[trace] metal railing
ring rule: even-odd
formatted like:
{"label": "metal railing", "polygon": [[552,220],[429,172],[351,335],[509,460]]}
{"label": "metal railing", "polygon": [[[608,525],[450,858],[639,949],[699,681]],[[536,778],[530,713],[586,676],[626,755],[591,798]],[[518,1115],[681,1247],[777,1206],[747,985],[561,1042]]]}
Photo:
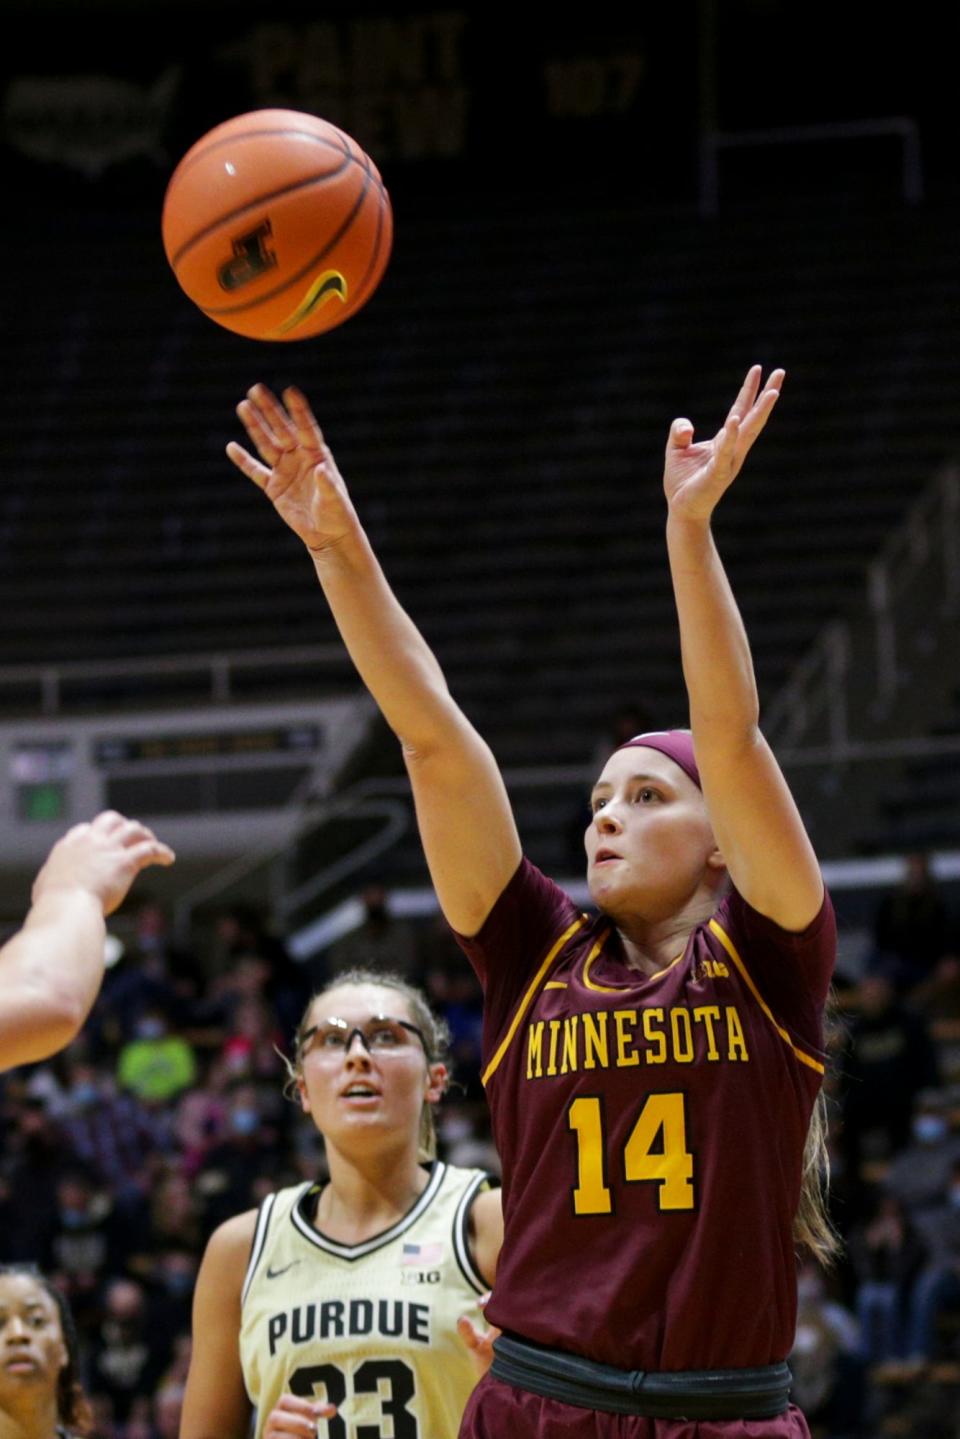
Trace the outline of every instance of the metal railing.
{"label": "metal railing", "polygon": [[101,684],[106,681],[125,680],[147,684],[159,676],[187,678],[194,675],[202,680],[203,698],[214,704],[230,704],[235,698],[236,683],[245,672],[260,670],[304,670],[343,667],[346,658],[341,644],[270,648],[162,656],[138,660],[67,661],[54,664],[28,664],[0,667],[0,706],[14,699],[22,703],[30,702],[32,708],[46,717],[61,716],[65,711],[65,693],[71,683]]}
{"label": "metal railing", "polygon": [[[875,712],[889,712],[905,676],[900,660],[906,628],[913,634],[916,620],[907,616],[910,601],[922,583],[928,585],[933,574],[939,620],[949,620],[960,611],[960,468],[951,464],[934,476],[907,516],[868,567],[865,613],[870,636],[865,660],[867,692],[863,697]],[[853,625],[845,620],[828,623],[765,711],[763,729],[780,754],[799,748],[817,724],[822,724],[827,742],[814,748],[821,757],[839,763],[863,755],[866,747],[851,740]],[[871,758],[896,758],[896,741],[871,754]],[[935,753],[935,747],[910,752]],[[925,742],[901,741],[905,745]]]}

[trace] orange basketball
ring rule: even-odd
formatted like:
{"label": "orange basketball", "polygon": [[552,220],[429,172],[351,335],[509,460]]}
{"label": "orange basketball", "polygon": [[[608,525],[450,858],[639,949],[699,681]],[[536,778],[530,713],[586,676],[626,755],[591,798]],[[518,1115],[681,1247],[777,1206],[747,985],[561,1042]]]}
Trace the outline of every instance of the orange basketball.
{"label": "orange basketball", "polygon": [[162,233],[166,256],[183,291],[210,319],[239,334],[263,340],[285,341],[310,337],[344,322],[369,299],[382,277],[392,246],[392,208],[376,166],[350,136],[320,118],[296,111],[265,109],[238,116],[212,129],[185,154],[169,181],[163,206]]}

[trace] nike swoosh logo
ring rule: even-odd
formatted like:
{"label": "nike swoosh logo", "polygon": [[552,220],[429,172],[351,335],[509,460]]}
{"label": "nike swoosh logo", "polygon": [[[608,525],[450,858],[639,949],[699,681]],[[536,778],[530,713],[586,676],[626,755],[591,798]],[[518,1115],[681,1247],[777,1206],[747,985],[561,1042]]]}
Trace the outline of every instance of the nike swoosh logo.
{"label": "nike swoosh logo", "polygon": [[266,1278],[273,1279],[279,1277],[285,1273],[290,1269],[302,1261],[298,1259],[289,1263],[280,1269],[274,1270],[268,1266],[266,1272]]}
{"label": "nike swoosh logo", "polygon": [[297,308],[277,327],[274,333],[279,336],[284,335],[301,324],[334,295],[345,305],[348,298],[348,288],[346,278],[338,271],[331,270],[325,272],[311,284]]}

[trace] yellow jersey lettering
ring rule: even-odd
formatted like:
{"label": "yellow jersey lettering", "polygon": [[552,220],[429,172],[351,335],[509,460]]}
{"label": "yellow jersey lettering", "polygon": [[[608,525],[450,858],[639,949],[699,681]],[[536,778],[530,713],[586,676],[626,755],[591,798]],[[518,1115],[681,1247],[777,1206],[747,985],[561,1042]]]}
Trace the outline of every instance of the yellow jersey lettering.
{"label": "yellow jersey lettering", "polygon": [[597,1013],[584,1012],[583,1019],[584,1069],[593,1069],[598,1065],[604,1069],[609,1068],[609,1060],[607,1031],[608,1011],[601,1011]]}
{"label": "yellow jersey lettering", "polygon": [[560,1071],[561,1075],[577,1069],[577,1041],[580,1015],[576,1013],[565,1018],[563,1032],[563,1044]]}
{"label": "yellow jersey lettering", "polygon": [[527,1079],[543,1077],[542,1057],[544,1021],[535,1021],[530,1024],[528,1031],[527,1074]]}
{"label": "yellow jersey lettering", "polygon": [[614,1014],[617,1046],[616,1053],[616,1067],[631,1067],[640,1064],[640,1056],[634,1048],[628,1050],[628,1046],[633,1044],[634,1034],[627,1032],[627,1025],[632,1026],[636,1024],[637,1014],[635,1010],[616,1010]]}
{"label": "yellow jersey lettering", "polygon": [[720,1011],[718,1006],[712,1005],[694,1007],[693,1012],[694,1021],[703,1025],[707,1038],[707,1060],[714,1062],[720,1060],[720,1053],[717,1046],[714,1028],[714,1021],[720,1022]]}
{"label": "yellow jersey lettering", "polygon": [[657,1025],[662,1026],[664,1021],[664,1010],[658,1007],[643,1010],[642,1019],[643,1034],[648,1046],[645,1052],[645,1059],[648,1064],[661,1064],[667,1061],[667,1049],[666,1036],[662,1029],[653,1027]]}
{"label": "yellow jersey lettering", "polygon": [[548,1060],[546,1072],[547,1076],[554,1076],[557,1072],[557,1053],[558,1039],[561,1023],[560,1019],[550,1019],[549,1024],[549,1043]]}
{"label": "yellow jersey lettering", "polygon": [[744,1061],[749,1061],[749,1057],[745,1037],[738,1013],[734,1006],[726,1006],[725,1012],[728,1046],[727,1059],[731,1061],[737,1060]]}
{"label": "yellow jersey lettering", "polygon": [[692,1063],[694,1056],[692,1029],[689,1011],[684,1007],[677,1007],[670,1010],[671,1035],[672,1039],[674,1060],[679,1063]]}

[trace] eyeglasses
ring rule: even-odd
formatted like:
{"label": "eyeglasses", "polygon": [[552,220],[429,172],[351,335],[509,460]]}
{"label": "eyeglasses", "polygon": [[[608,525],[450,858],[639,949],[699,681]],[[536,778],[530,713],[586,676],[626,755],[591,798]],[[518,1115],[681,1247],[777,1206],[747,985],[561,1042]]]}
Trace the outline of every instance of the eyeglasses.
{"label": "eyeglasses", "polygon": [[383,1054],[408,1050],[412,1047],[411,1035],[416,1035],[429,1058],[427,1042],[421,1029],[410,1022],[383,1015],[370,1017],[360,1025],[353,1025],[348,1021],[338,1017],[330,1017],[304,1031],[299,1038],[299,1049],[302,1056],[309,1048],[325,1054],[340,1055],[348,1052],[356,1035],[369,1054]]}

